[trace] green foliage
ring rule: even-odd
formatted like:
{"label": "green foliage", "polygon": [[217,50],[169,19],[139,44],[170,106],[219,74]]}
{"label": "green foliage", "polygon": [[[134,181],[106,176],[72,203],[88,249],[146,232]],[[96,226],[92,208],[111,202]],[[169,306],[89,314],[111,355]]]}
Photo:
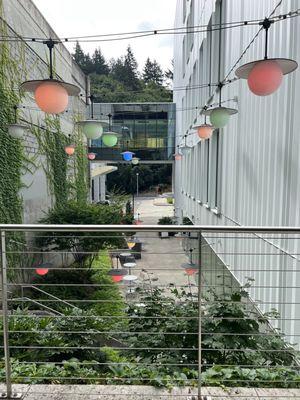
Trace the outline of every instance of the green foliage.
{"label": "green foliage", "polygon": [[[41,236],[37,238],[37,244],[42,247],[52,246],[52,251],[68,251],[74,256],[74,260],[78,262],[81,266],[87,265],[90,267],[99,250],[111,246],[122,246],[124,240],[119,234],[103,232],[100,236],[98,232],[78,232],[75,236],[73,232],[51,232],[46,236]],[[122,207],[116,205],[86,204],[82,204],[78,202],[70,201],[62,206],[58,205],[52,209],[48,210],[47,215],[39,222],[46,224],[58,224],[99,225],[120,224],[122,220]]]}
{"label": "green foliage", "polygon": [[129,45],[125,55],[111,60],[107,63],[100,49],[96,49],[93,55],[85,54],[77,42],[73,56],[75,60],[86,74],[90,74],[91,84],[91,88],[97,102],[168,102],[172,101],[172,91],[167,88],[164,84],[164,78],[171,80],[172,71],[163,72],[159,64],[155,61],[147,60],[141,78],[137,70],[137,61]]}
{"label": "green foliage", "polygon": [[[20,94],[14,89],[20,82],[19,64],[11,57],[9,44],[3,40],[0,44],[0,172],[0,223],[22,223],[23,215],[23,204],[19,193],[22,186],[22,169],[25,163],[25,158],[23,152],[23,147],[21,141],[10,136],[8,132],[7,124],[14,123],[14,106],[18,105],[21,99]],[[8,34],[5,24],[1,17],[2,13],[2,4],[0,1],[0,33],[3,37]],[[21,49],[19,49],[20,55],[20,61],[22,65]]]}
{"label": "green foliage", "polygon": [[162,70],[160,66],[155,59],[152,63],[149,57],[148,57],[145,64],[142,75],[143,79],[146,84],[153,83],[156,85],[162,85],[164,77],[163,71]]}
{"label": "green foliage", "polygon": [[[89,359],[106,360],[105,356],[101,351],[100,346],[105,340],[104,334],[98,335],[94,333],[103,327],[103,322],[100,317],[95,317],[92,310],[82,310],[78,308],[65,309],[63,316],[57,316],[37,317],[24,310],[16,310],[10,319],[9,325],[10,335],[11,356],[19,360],[36,362],[39,361],[50,361],[61,362],[67,357],[77,357],[84,360]],[[99,347],[99,349],[84,349],[84,347]],[[0,324],[2,330],[2,320]]]}
{"label": "green foliage", "polygon": [[127,193],[135,193],[137,184],[136,173],[139,172],[139,190],[142,191],[150,190],[154,185],[161,184],[171,184],[171,179],[172,169],[170,165],[162,166],[158,166],[150,165],[152,166],[140,165],[132,168],[132,166],[124,164],[118,164],[118,169],[107,176],[107,186],[109,190],[116,188]]}
{"label": "green foliage", "polygon": [[158,225],[173,225],[174,223],[173,219],[170,217],[163,217],[158,220]]}
{"label": "green foliage", "polygon": [[83,206],[87,202],[89,189],[89,183],[88,170],[89,172],[86,145],[84,140],[82,132],[79,130],[77,130],[74,138],[76,150],[73,156],[74,170],[73,172],[74,176],[74,181],[73,188],[74,190],[73,197],[77,202]]}
{"label": "green foliage", "polygon": [[47,115],[45,113],[44,123],[46,127],[42,129],[32,125],[31,130],[38,142],[40,155],[41,154],[46,160],[45,164],[41,159],[41,165],[45,172],[50,192],[54,197],[55,203],[62,205],[66,203],[68,199],[70,190],[70,186],[67,180],[68,170],[68,157],[66,154],[64,149],[67,144],[67,139],[61,129],[60,121],[59,117]]}
{"label": "green foliage", "polygon": [[[99,376],[99,371],[91,366],[91,361],[86,361],[80,362],[75,357],[68,360],[64,360],[61,364],[58,365],[54,363],[37,364],[35,363],[25,364],[18,360],[12,360],[12,382],[17,383],[46,384],[93,384],[95,383],[102,384],[104,379]],[[5,381],[5,373],[4,364],[3,361],[0,365],[0,381]]]}
{"label": "green foliage", "polygon": [[297,368],[287,367],[259,368],[243,368],[234,366],[226,368],[219,366],[215,366],[203,372],[203,381],[206,386],[220,386],[235,387],[239,386],[254,387],[287,388],[300,388],[300,376]]}

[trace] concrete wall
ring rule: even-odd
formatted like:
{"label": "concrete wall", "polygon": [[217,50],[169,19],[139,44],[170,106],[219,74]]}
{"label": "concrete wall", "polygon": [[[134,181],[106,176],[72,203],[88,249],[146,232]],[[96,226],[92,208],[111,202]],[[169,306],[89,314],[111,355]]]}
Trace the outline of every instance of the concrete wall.
{"label": "concrete wall", "polygon": [[[51,27],[31,0],[3,0],[3,15],[9,34],[17,34],[28,37],[51,38],[55,39],[57,36]],[[86,107],[85,102],[88,83],[87,78],[73,60],[70,54],[63,44],[57,44],[54,53],[55,70],[57,78],[80,86],[82,96],[70,98],[68,109],[60,115],[61,125],[66,135],[71,134],[74,126],[73,121],[75,114],[86,115]],[[24,223],[36,222],[52,203],[51,195],[48,190],[45,174],[41,166],[45,161],[44,157],[37,156],[36,164],[40,165],[33,175],[27,172],[22,179],[28,187],[22,190],[22,196],[24,200]],[[18,43],[8,42],[12,56],[15,57],[20,64],[20,71],[22,80],[35,79],[43,79],[49,76],[47,62],[49,58],[47,47],[43,44],[31,42],[22,43]],[[44,113],[39,110],[31,95],[26,95],[22,101],[21,105],[26,107],[21,111],[24,118],[38,124],[43,124]],[[27,155],[32,156],[38,154],[38,146],[34,137],[29,133],[24,140],[25,151]],[[25,62],[25,69],[23,72],[23,64],[20,58],[20,46],[22,47],[22,51]]]}
{"label": "concrete wall", "polygon": [[[225,86],[222,92],[222,100],[226,101],[225,106],[238,109],[238,114],[231,117],[227,126],[214,134],[210,141],[200,142],[192,128],[193,124],[205,122],[199,111],[206,103],[216,103],[219,95],[214,95],[215,88],[174,91],[174,100],[181,111],[177,111],[176,130],[177,144],[182,144],[182,135],[188,134],[187,142],[192,148],[188,154],[175,163],[175,183],[176,211],[178,220],[187,215],[194,223],[220,225],[259,225],[276,226],[285,225],[300,226],[299,202],[300,198],[300,141],[298,129],[300,125],[300,71],[284,77],[281,88],[271,96],[259,97],[250,93],[246,81],[240,80]],[[265,311],[275,306],[283,316],[278,325],[287,333],[300,333],[299,317],[300,311],[296,306],[300,299],[298,288],[300,283],[299,262],[299,240],[295,240],[270,237],[245,236],[240,240],[219,235],[210,240],[215,251],[242,284],[246,281],[246,275],[255,279],[254,287],[251,291],[253,298],[261,301],[261,308]],[[259,29],[258,25],[222,30],[220,51],[221,57],[219,71],[219,31],[198,33],[191,35],[175,35],[175,68],[174,87],[185,87],[208,83],[216,83],[226,77],[235,78],[233,66]],[[269,30],[269,56],[300,59],[300,44],[299,40],[300,24],[299,17],[275,23]],[[175,26],[215,24],[219,22],[221,2],[213,0],[178,0],[175,22]],[[262,19],[271,14],[278,2],[274,0],[222,0],[222,22]],[[263,57],[264,36],[261,32],[238,65]],[[276,16],[298,8],[299,4],[294,0],[286,0],[275,12]],[[193,22],[189,16],[194,13]]]}

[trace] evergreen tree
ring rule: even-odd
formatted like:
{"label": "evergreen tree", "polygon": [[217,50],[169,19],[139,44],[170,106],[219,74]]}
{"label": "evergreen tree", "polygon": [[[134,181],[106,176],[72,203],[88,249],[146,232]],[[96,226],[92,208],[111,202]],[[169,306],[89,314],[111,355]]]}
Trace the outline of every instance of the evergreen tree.
{"label": "evergreen tree", "polygon": [[100,48],[98,49],[96,49],[92,57],[92,60],[94,69],[93,73],[94,72],[99,75],[108,75],[109,73],[109,68],[107,64],[104,56],[103,56],[101,51]]}
{"label": "evergreen tree", "polygon": [[84,53],[79,43],[80,42],[76,42],[75,48],[75,52],[72,54],[74,59],[83,71],[84,73],[89,74],[95,71],[92,70],[94,70],[93,63],[89,55]]}
{"label": "evergreen tree", "polygon": [[132,89],[135,90],[139,88],[139,83],[138,70],[137,72],[138,65],[134,55],[130,46],[130,44],[127,48],[127,52],[124,58],[124,62],[125,76],[123,77],[124,81],[124,83],[127,87]]}
{"label": "evergreen tree", "polygon": [[148,56],[143,70],[142,77],[143,79],[146,84],[153,83],[157,85],[162,85],[164,76],[163,72],[160,66],[155,59],[153,63]]}

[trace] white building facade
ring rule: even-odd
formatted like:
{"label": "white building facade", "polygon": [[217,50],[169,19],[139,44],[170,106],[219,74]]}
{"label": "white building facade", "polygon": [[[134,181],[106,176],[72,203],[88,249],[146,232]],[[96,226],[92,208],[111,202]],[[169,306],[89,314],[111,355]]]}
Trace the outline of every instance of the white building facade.
{"label": "white building facade", "polygon": [[[275,0],[177,0],[175,26],[190,28],[194,33],[175,34],[174,57],[174,101],[176,105],[176,140],[178,147],[186,143],[191,150],[179,160],[175,161],[175,211],[179,222],[185,217],[189,217],[194,224],[210,225],[265,226],[300,226],[300,138],[299,134],[300,120],[300,73],[299,69],[283,78],[282,86],[271,96],[259,97],[251,93],[245,80],[235,80],[222,88],[222,106],[238,109],[238,113],[231,116],[229,122],[225,127],[215,131],[210,139],[201,142],[192,126],[205,122],[201,111],[204,106],[219,103],[217,83],[235,79],[235,71],[238,66],[264,57],[265,36],[259,25],[244,24],[243,21],[262,20],[267,16],[286,14],[299,8],[299,2],[295,0],[280,1]],[[286,332],[299,333],[299,321],[285,320],[300,318],[300,314],[295,303],[300,302],[300,295],[297,289],[300,285],[299,263],[300,246],[297,240],[264,239],[252,236],[243,241],[218,238],[212,246],[215,252],[239,283],[244,283],[247,275],[256,280],[251,293],[254,299],[261,299],[263,312],[275,306],[284,316],[278,325]],[[275,22],[269,30],[269,57],[290,58],[300,62],[300,18],[296,17]],[[239,22],[238,27],[222,30],[216,29],[219,23]],[[242,250],[247,251],[253,255],[247,257],[238,254]],[[265,252],[265,256],[257,254]]]}

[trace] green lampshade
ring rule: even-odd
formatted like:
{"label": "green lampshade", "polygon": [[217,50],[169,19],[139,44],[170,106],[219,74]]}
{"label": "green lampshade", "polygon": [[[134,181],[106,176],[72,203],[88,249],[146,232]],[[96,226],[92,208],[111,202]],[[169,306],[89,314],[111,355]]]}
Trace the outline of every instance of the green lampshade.
{"label": "green lampshade", "polygon": [[133,157],[132,160],[132,164],[134,165],[138,165],[139,163],[139,158],[135,157]]}
{"label": "green lampshade", "polygon": [[103,128],[102,123],[96,120],[87,120],[85,121],[81,121],[77,123],[81,128],[83,132],[87,139],[95,140],[101,137],[103,133]]}
{"label": "green lampshade", "polygon": [[116,145],[118,141],[118,137],[116,133],[112,132],[107,132],[103,134],[102,139],[104,145],[108,147],[112,147]]}
{"label": "green lampshade", "polygon": [[212,111],[210,115],[210,121],[213,126],[217,128],[221,128],[225,126],[228,123],[230,115],[226,108],[222,107],[218,107],[213,110]]}

